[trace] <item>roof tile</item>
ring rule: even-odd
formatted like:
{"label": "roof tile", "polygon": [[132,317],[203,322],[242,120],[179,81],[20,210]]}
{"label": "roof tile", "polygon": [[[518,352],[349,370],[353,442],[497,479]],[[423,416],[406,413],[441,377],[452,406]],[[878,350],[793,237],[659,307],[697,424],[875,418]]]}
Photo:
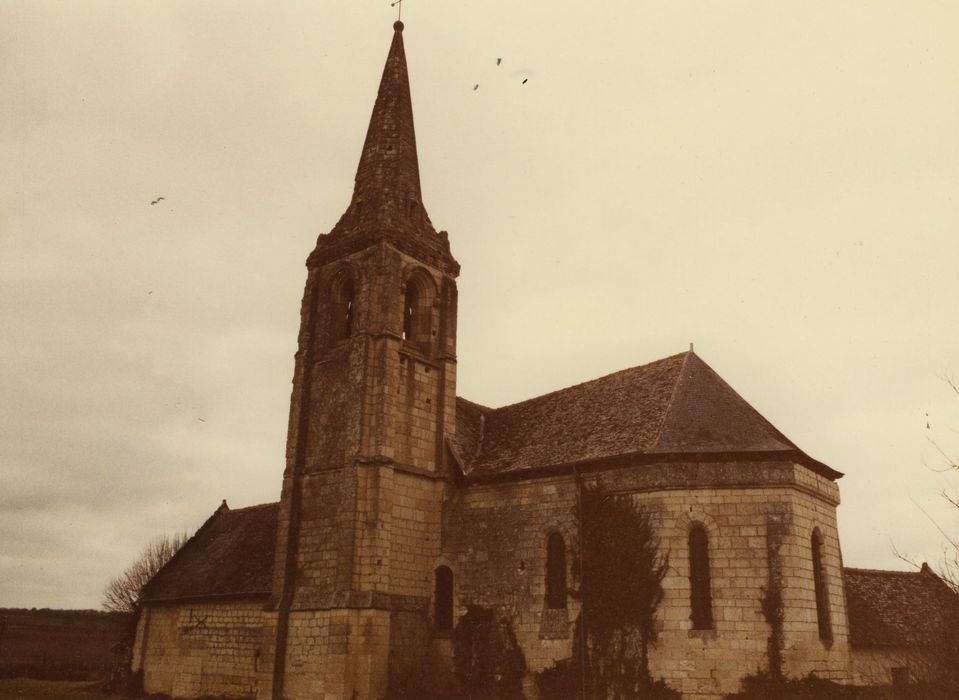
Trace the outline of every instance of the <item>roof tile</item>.
{"label": "roof tile", "polygon": [[943,636],[943,626],[951,620],[953,628],[959,619],[959,598],[945,582],[924,565],[920,572],[888,571],[844,568],[844,576],[850,631],[850,643],[855,647],[910,647],[925,646],[935,642]]}
{"label": "roof tile", "polygon": [[222,505],[167,564],[151,580],[144,589],[142,599],[147,602],[217,596],[257,596],[270,594],[274,559],[278,503],[271,503],[235,510]]}
{"label": "roof tile", "polygon": [[499,474],[639,453],[672,454],[797,451],[796,446],[769,423],[692,351],[626,370],[502,408],[489,409],[458,398],[457,435],[454,441],[470,475]]}

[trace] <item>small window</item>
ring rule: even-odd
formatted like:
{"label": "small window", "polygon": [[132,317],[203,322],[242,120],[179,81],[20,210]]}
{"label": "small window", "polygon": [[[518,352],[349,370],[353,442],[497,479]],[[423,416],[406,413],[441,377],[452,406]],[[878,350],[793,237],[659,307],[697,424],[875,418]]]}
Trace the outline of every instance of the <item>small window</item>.
{"label": "small window", "polygon": [[832,642],[832,635],[826,576],[823,561],[823,538],[819,528],[814,528],[811,538],[811,546],[814,582],[819,637],[823,641]]}
{"label": "small window", "polygon": [[712,613],[711,582],[707,533],[704,526],[700,523],[695,523],[691,529],[689,535],[690,596],[691,612],[690,618],[693,630],[711,630],[714,625]]}
{"label": "small window", "polygon": [[439,632],[450,632],[453,627],[453,574],[450,568],[446,566],[440,566],[435,570],[434,619],[435,630]]}
{"label": "small window", "polygon": [[333,343],[346,339],[352,334],[354,321],[355,303],[354,285],[351,275],[346,272],[341,272],[334,280],[331,286],[330,299],[330,338]]}
{"label": "small window", "polygon": [[566,562],[565,541],[560,533],[556,532],[549,535],[547,543],[546,588],[546,607],[550,609],[565,609],[567,605]]}

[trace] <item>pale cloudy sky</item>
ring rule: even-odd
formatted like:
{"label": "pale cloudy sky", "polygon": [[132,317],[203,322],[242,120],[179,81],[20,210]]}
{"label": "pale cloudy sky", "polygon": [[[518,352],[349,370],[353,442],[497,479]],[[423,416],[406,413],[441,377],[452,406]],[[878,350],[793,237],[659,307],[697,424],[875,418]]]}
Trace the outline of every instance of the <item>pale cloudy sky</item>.
{"label": "pale cloudy sky", "polygon": [[[928,438],[959,453],[959,401],[938,377],[959,371],[959,4],[949,1],[791,2],[405,0],[404,16],[425,201],[436,227],[446,229],[460,264],[459,394],[495,407],[684,350],[694,340],[698,353],[778,427],[813,456],[844,472],[840,524],[846,565],[902,568],[891,546],[934,562],[943,540],[919,506],[956,534],[959,518],[942,505],[937,490],[959,486],[959,477],[933,472],[941,463]],[[155,533],[196,529],[225,497],[234,508],[278,499],[305,257],[345,209],[395,16],[387,0],[266,1],[0,0],[0,423],[0,606],[98,607],[102,588]]]}

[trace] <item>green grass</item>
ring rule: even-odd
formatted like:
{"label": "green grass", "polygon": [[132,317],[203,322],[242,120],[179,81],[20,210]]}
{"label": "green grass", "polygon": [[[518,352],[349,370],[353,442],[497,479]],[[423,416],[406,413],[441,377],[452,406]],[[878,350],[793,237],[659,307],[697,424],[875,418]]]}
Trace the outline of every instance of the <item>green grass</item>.
{"label": "green grass", "polygon": [[0,700],[14,699],[23,700],[112,700],[120,697],[115,695],[107,695],[92,689],[99,683],[88,681],[75,682],[65,681],[44,681],[28,679],[0,679]]}

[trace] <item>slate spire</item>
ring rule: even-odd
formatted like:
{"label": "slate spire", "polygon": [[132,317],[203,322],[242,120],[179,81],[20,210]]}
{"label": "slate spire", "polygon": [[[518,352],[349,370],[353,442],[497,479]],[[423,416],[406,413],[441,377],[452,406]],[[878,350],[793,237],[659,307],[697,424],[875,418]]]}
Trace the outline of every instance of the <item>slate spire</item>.
{"label": "slate spire", "polygon": [[422,199],[410,87],[403,37],[404,24],[398,21],[393,24],[394,33],[382,75],[355,177],[353,194],[348,208],[328,236],[321,235],[311,259],[315,263],[342,253],[346,249],[361,248],[377,240],[388,240],[397,247],[421,259],[459,269],[450,252],[446,232],[437,233],[426,212]]}

